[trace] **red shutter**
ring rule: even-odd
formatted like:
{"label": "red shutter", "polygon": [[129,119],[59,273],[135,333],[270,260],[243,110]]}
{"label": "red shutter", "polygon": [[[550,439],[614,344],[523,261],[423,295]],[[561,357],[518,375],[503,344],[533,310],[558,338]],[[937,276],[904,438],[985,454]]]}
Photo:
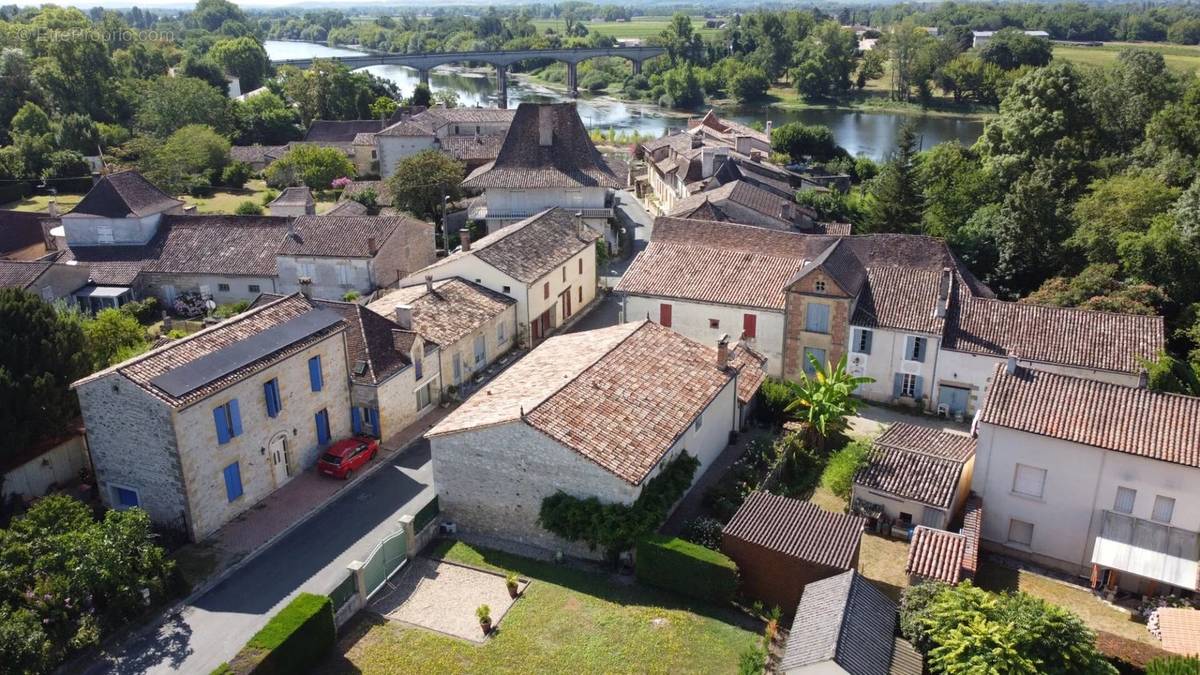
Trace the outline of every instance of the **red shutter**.
{"label": "red shutter", "polygon": [[671,327],[672,323],[672,305],[664,303],[660,305],[660,325],[667,327]]}
{"label": "red shutter", "polygon": [[756,315],[752,314],[744,314],[743,321],[743,338],[756,338]]}

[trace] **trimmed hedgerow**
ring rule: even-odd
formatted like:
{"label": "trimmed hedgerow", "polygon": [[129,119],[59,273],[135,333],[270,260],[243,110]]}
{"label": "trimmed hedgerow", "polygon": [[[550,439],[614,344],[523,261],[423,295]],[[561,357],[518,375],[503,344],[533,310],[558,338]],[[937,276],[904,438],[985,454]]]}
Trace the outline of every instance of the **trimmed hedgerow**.
{"label": "trimmed hedgerow", "polygon": [[647,535],[637,542],[636,571],[638,579],[644,583],[716,604],[728,604],[734,599],[738,585],[738,570],[735,562],[720,552],[677,538],[672,538],[659,535]]}

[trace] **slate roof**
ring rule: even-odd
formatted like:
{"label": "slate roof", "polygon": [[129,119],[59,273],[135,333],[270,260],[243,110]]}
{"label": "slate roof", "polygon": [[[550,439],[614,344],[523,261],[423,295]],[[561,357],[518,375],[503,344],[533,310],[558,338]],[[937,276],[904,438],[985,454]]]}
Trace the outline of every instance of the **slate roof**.
{"label": "slate roof", "polygon": [[1146,389],[1083,379],[1020,367],[1010,374],[1003,362],[998,366],[979,422],[1142,457],[1200,468],[1200,398],[1156,392]]}
{"label": "slate roof", "polygon": [[393,316],[396,305],[405,304],[412,308],[413,329],[421,335],[441,345],[453,345],[493,319],[515,304],[516,300],[459,277],[433,282],[433,292],[428,291],[424,283],[398,289],[387,293],[367,306],[370,310],[384,316]]}
{"label": "slate roof", "polygon": [[[723,214],[722,205],[732,203],[753,211],[768,219],[789,223],[793,226],[799,226],[805,222],[804,216],[810,212],[794,201],[742,180],[735,180],[711,189],[691,195],[679,201],[668,215],[675,217],[686,218],[707,202]],[[725,220],[735,221],[735,217],[726,214]],[[785,216],[784,209],[791,209],[791,216]]]}
{"label": "slate roof", "polygon": [[347,199],[339,202],[329,209],[320,215],[327,217],[332,216],[368,216],[368,208],[357,201]]}
{"label": "slate roof", "polygon": [[0,288],[11,287],[25,289],[32,284],[54,264],[49,261],[20,261],[0,260]]}
{"label": "slate roof", "polygon": [[756,491],[750,494],[723,530],[723,536],[733,537],[809,562],[842,569],[851,568],[859,549],[860,540],[867,519],[857,516],[829,512],[807,501],[779,496],[763,491]]}
{"label": "slate roof", "polygon": [[359,133],[375,133],[381,131],[385,125],[379,120],[313,120],[303,140],[308,143],[334,143],[351,144]]}
{"label": "slate roof", "polygon": [[1016,355],[1021,359],[1127,373],[1139,373],[1143,359],[1152,359],[1165,348],[1164,317],[1123,314],[982,299],[971,299],[955,304],[948,318],[944,347],[950,350],[998,356]]}
{"label": "slate roof", "polygon": [[640,485],[678,439],[733,377],[733,369],[717,370],[715,350],[646,320],[550,338],[510,367],[427,433],[429,437],[521,421],[563,444],[629,484]]}
{"label": "slate roof", "polygon": [[473,256],[519,281],[531,284],[592,244],[599,236],[592,229],[581,225],[571,212],[560,208],[552,208],[526,219],[498,229],[472,243],[469,251],[458,251],[434,263],[431,268],[448,264],[469,256]]}
{"label": "slate roof", "polygon": [[283,145],[271,146],[255,144],[247,146],[231,146],[229,155],[232,160],[245,162],[251,164],[262,163],[266,164],[276,159],[288,150],[288,145]]}
{"label": "slate roof", "polygon": [[102,176],[70,213],[99,216],[109,218],[122,218],[132,215],[138,217],[165,211],[183,204],[180,200],[175,199],[152,184],[138,172],[130,170],[110,174]]}
{"label": "slate roof", "polygon": [[[621,188],[625,183],[613,171],[592,143],[573,103],[534,104],[521,103],[495,160],[476,169],[463,183],[464,187],[476,189],[497,188],[565,188],[590,187]],[[550,115],[553,132],[551,145],[540,145],[539,127],[541,115]]]}
{"label": "slate roof", "polygon": [[854,478],[855,484],[867,489],[926,504],[945,510],[951,507],[965,462],[975,455],[975,438],[906,423],[896,423],[876,439],[867,465],[858,471]]}
{"label": "slate roof", "polygon": [[385,243],[395,236],[410,240],[433,237],[433,225],[408,216],[353,216],[320,215],[296,217],[293,221],[293,231],[283,238],[278,248],[278,255],[291,255],[346,258],[351,257],[368,258],[374,256]]}
{"label": "slate roof", "polygon": [[895,633],[897,620],[895,604],[856,571],[850,571],[810,583],[804,589],[779,668],[779,673],[833,661],[849,675],[887,675],[892,674],[921,675],[921,663],[913,664],[909,658],[904,665],[892,656],[897,647]]}
{"label": "slate roof", "polygon": [[376,136],[393,137],[435,137],[435,131],[429,123],[423,123],[414,119],[405,119],[390,125],[375,134]]}
{"label": "slate roof", "polygon": [[314,310],[312,302],[297,293],[265,303],[213,326],[140,355],[74,383],[73,387],[114,372],[175,408],[182,408],[201,400],[218,391],[345,329],[348,325],[342,321],[314,332],[280,349],[180,396],[172,396],[152,383],[154,378],[276,326],[280,325]]}
{"label": "slate roof", "polygon": [[0,210],[0,257],[5,254],[19,251],[40,244],[44,245],[45,241],[41,221],[49,216],[45,213],[4,210]]}

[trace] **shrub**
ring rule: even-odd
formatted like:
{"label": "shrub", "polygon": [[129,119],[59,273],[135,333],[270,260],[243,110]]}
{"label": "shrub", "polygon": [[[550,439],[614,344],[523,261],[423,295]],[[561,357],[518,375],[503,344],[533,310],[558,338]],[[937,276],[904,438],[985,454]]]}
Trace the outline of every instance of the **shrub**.
{"label": "shrub", "polygon": [[831,455],[821,477],[821,485],[843,499],[849,500],[851,494],[854,476],[860,468],[866,465],[871,447],[869,443],[864,441],[853,441]]}
{"label": "shrub", "polygon": [[221,177],[222,184],[229,187],[237,189],[242,189],[253,173],[253,169],[248,163],[240,161],[233,161],[222,170]]}
{"label": "shrub", "polygon": [[255,215],[262,215],[264,212],[264,207],[250,200],[244,200],[235,209],[235,214],[240,215],[246,215],[250,216]]}
{"label": "shrub", "polygon": [[902,635],[920,651],[924,654],[933,646],[924,623],[925,614],[933,599],[948,586],[942,582],[926,581],[916,585],[910,586],[904,589],[901,595],[898,609],[899,621],[899,627]]}
{"label": "shrub", "polygon": [[1200,672],[1200,660],[1194,657],[1173,656],[1155,659],[1146,665],[1146,675],[1195,675]]}
{"label": "shrub", "polygon": [[801,433],[790,433],[779,440],[779,451],[783,458],[783,465],[778,486],[771,492],[791,497],[804,497],[810,494],[818,483],[826,460],[807,444]]}
{"label": "shrub", "polygon": [[222,319],[226,319],[246,311],[249,306],[249,302],[244,300],[233,303],[229,303],[220,305],[214,310],[213,315],[217,318]]}
{"label": "shrub", "polygon": [[[1150,672],[1150,663],[1168,659],[1174,655],[1161,648],[1102,631],[1097,631],[1096,644],[1098,649],[1121,674]],[[1193,675],[1200,673],[1200,669],[1194,669],[1187,672]]]}
{"label": "shrub", "polygon": [[432,500],[418,511],[414,516],[414,529],[417,533],[421,531],[432,521],[433,521],[440,512],[439,499],[435,496]]}
{"label": "shrub", "polygon": [[759,409],[759,415],[764,421],[780,427],[789,417],[786,411],[787,406],[795,399],[798,393],[795,383],[785,381],[769,377],[763,383],[760,390],[762,394]]}
{"label": "shrub", "polygon": [[343,294],[342,300],[346,302],[354,302],[358,300],[361,296],[359,292],[355,290],[350,290]]}
{"label": "shrub", "polygon": [[636,572],[638,579],[644,583],[717,604],[728,604],[734,599],[738,585],[738,572],[736,564],[724,554],[684,540],[657,535],[647,535],[637,542]]}
{"label": "shrub", "polygon": [[269,204],[279,197],[279,191],[272,189],[268,189],[263,192],[261,199],[261,203],[265,206],[269,205]]}
{"label": "shrub", "polygon": [[708,517],[699,517],[687,521],[682,527],[681,538],[693,543],[715,550],[719,550],[721,542],[721,532],[723,528],[722,522],[716,519]]}
{"label": "shrub", "polygon": [[230,663],[231,672],[242,674],[268,675],[306,672],[333,647],[336,635],[332,602],[329,597],[302,592],[270,620],[246,645]]}
{"label": "shrub", "polygon": [[150,296],[141,301],[134,301],[127,303],[120,308],[121,311],[131,316],[141,324],[149,324],[155,322],[159,317],[159,306],[157,298]]}

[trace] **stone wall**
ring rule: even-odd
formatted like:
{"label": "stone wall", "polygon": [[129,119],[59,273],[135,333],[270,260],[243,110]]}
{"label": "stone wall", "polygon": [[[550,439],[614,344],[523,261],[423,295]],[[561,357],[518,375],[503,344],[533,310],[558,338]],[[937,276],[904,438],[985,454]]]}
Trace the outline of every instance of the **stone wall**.
{"label": "stone wall", "polygon": [[388,287],[397,284],[399,280],[413,274],[435,262],[437,258],[433,225],[429,224],[421,232],[420,236],[410,237],[403,236],[406,228],[402,228],[391,236],[382,244],[369,264],[371,272],[370,277],[374,287]]}
{"label": "stone wall", "polygon": [[[277,284],[280,293],[289,294],[300,290],[298,280],[301,275],[301,264],[312,265],[312,295],[318,299],[342,300],[346,293],[352,290],[364,294],[373,289],[369,260],[362,258],[338,258],[311,256],[285,256],[281,255],[276,257],[278,280]],[[342,283],[338,271],[339,265],[347,270],[347,283]]]}
{"label": "stone wall", "polygon": [[[799,380],[805,369],[804,347],[826,350],[827,361],[837,363],[847,350],[852,299],[841,291],[834,280],[821,268],[808,274],[788,289],[785,305],[785,321],[783,355],[783,377],[790,380]],[[810,303],[821,303],[830,306],[829,319],[829,333],[815,333],[805,330],[807,307]],[[818,283],[824,283],[825,291],[817,291]]]}
{"label": "stone wall", "polygon": [[[425,356],[423,363],[423,375],[419,383],[415,378],[415,367],[408,366],[374,388],[376,404],[380,417],[380,431],[382,439],[388,439],[401,431],[435,408],[440,401],[442,384],[440,369],[440,349]],[[422,409],[417,408],[417,391],[424,386],[430,386],[430,404]]]}
{"label": "stone wall", "polygon": [[[277,292],[275,278],[231,275],[176,274],[157,273],[141,273],[139,291],[141,297],[154,296],[164,303],[170,303],[172,293],[167,287],[173,287],[173,293],[175,297],[187,292],[201,292],[205,289],[218,304],[226,304],[241,301],[252,301],[262,293]],[[229,291],[221,290],[221,284],[228,285]]]}
{"label": "stone wall", "polygon": [[[516,304],[510,306],[471,333],[464,336],[452,345],[443,346],[441,353],[441,369],[445,386],[459,385],[470,378],[477,371],[493,363],[501,356],[509,351],[516,345],[517,339]],[[475,362],[475,340],[482,335],[485,342],[485,362],[477,368]],[[504,342],[498,340],[498,326],[504,325]],[[454,361],[457,354],[459,362],[458,378],[455,377]]]}

